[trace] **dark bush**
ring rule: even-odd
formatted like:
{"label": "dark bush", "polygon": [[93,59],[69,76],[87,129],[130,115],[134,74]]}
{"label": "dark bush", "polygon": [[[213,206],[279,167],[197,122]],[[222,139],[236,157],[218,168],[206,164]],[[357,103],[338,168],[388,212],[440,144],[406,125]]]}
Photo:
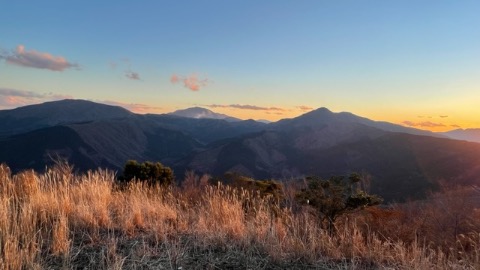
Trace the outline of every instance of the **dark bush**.
{"label": "dark bush", "polygon": [[118,179],[124,182],[128,182],[133,180],[146,182],[149,184],[154,185],[158,184],[162,186],[168,186],[172,185],[175,181],[175,177],[172,169],[163,165],[159,162],[153,162],[147,161],[139,164],[136,160],[128,160],[124,166],[123,175]]}
{"label": "dark bush", "polygon": [[337,217],[350,212],[370,206],[381,204],[382,200],[379,196],[369,194],[359,188],[360,177],[356,174],[351,174],[348,178],[341,176],[334,176],[326,180],[316,177],[311,177],[307,178],[307,187],[301,190],[297,195],[297,199],[300,203],[308,205],[315,209],[322,225],[328,229],[330,233],[333,233],[335,221]]}

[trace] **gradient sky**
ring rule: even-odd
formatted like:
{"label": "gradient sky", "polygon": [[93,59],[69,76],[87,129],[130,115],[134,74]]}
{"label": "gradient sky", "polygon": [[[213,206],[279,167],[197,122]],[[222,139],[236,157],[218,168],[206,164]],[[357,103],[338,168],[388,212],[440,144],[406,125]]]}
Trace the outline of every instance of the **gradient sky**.
{"label": "gradient sky", "polygon": [[333,111],[348,111],[368,118],[433,130],[480,127],[480,1],[279,1],[115,1],[3,1],[0,11],[0,110],[57,99],[76,98],[121,105],[135,112],[163,113],[194,106],[200,106],[237,117],[275,120],[294,117],[315,108],[326,107]]}

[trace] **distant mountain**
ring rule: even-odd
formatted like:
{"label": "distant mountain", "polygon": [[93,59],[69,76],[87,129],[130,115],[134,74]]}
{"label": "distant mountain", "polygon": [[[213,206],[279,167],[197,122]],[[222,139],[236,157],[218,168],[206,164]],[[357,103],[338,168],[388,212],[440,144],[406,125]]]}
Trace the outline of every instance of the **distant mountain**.
{"label": "distant mountain", "polygon": [[241,119],[235,118],[224,114],[216,113],[210,110],[204,108],[198,107],[191,107],[193,108],[189,108],[175,111],[168,114],[172,115],[190,118],[201,119],[205,118],[210,119],[220,119],[231,122],[237,121],[241,121]]}
{"label": "distant mountain", "polygon": [[440,180],[468,184],[480,184],[480,165],[480,145],[440,138],[435,134],[386,123],[372,121],[349,113],[333,113],[324,107],[296,118],[283,120],[268,125],[266,130],[210,144],[205,150],[195,153],[177,164],[179,170],[190,169],[215,175],[230,171],[237,172],[261,179],[266,178],[288,179],[311,175],[317,175],[325,177],[350,173],[354,171],[365,171],[372,175],[372,191],[385,197],[387,201],[402,200],[408,197],[422,198],[428,190],[436,186]]}
{"label": "distant mountain", "polygon": [[351,124],[359,124],[379,129],[384,131],[405,133],[410,134],[437,137],[444,137],[443,135],[428,131],[416,129],[381,121],[375,121],[346,112],[334,113],[327,109],[322,107],[292,119],[284,119],[274,123],[272,123],[272,126],[280,129],[287,129],[296,128],[302,126],[319,127],[333,123],[346,125]]}
{"label": "distant mountain", "polygon": [[260,131],[265,129],[267,125],[263,123],[251,120],[235,121],[230,122],[222,119],[216,119],[202,118],[198,119],[181,117],[168,114],[161,115],[151,114],[147,114],[145,117],[152,120],[159,126],[168,129],[180,131],[194,138],[200,142],[207,144],[219,140],[235,137],[246,134]]}
{"label": "distant mountain", "polygon": [[31,105],[9,110],[0,110],[0,136],[17,134],[41,128],[50,127],[63,124],[67,124],[107,119],[115,119],[131,117],[135,114],[121,107],[106,105],[84,100],[62,100],[60,101],[54,101],[36,105]]}
{"label": "distant mountain", "polygon": [[478,129],[458,129],[446,132],[440,133],[441,134],[450,138],[458,140],[463,140],[467,141],[480,143],[480,129],[476,128]]}
{"label": "distant mountain", "polygon": [[353,172],[365,172],[371,175],[371,191],[382,196],[388,201],[421,198],[441,181],[470,185],[480,185],[480,144],[445,138],[459,133],[438,134],[383,122],[374,121],[345,112],[335,114],[324,107],[297,117],[267,124],[251,120],[230,122],[224,119],[192,118],[168,114],[160,115],[151,114],[143,115],[134,114],[122,108],[80,100],[65,100],[0,111],[0,162],[6,162],[14,172],[29,168],[42,170],[57,157],[67,158],[80,171],[102,167],[120,171],[128,159],[159,161],[173,168],[180,179],[186,169],[218,176],[233,171],[261,179],[289,179],[312,175],[325,177]]}
{"label": "distant mountain", "polygon": [[259,119],[255,120],[255,121],[267,124],[272,123],[272,121],[264,119]]}

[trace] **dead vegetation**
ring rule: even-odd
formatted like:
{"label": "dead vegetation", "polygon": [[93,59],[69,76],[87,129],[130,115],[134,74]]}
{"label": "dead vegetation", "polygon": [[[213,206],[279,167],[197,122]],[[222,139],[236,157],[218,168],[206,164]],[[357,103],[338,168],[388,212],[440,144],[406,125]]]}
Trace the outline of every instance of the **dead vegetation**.
{"label": "dead vegetation", "polygon": [[[473,188],[434,194],[427,201],[375,209],[346,216],[336,221],[336,233],[332,235],[322,229],[316,217],[307,209],[288,199],[280,208],[258,194],[221,185],[211,186],[205,178],[200,178],[191,173],[187,175],[183,186],[178,188],[155,187],[138,183],[132,183],[119,188],[114,181],[115,175],[109,171],[99,170],[81,175],[74,175],[68,165],[63,164],[39,174],[32,171],[12,175],[6,165],[0,166],[0,269],[44,269],[48,268],[79,269],[330,269],[480,269],[480,255],[479,214],[474,201],[477,191]],[[287,189],[287,195],[294,191]]]}

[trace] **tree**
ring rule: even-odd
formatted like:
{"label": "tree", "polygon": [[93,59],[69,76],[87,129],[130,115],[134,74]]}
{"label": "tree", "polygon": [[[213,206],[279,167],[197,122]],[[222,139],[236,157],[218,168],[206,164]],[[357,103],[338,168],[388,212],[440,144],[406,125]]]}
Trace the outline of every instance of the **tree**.
{"label": "tree", "polygon": [[163,186],[168,186],[173,184],[175,180],[174,174],[172,169],[163,165],[159,162],[153,162],[147,161],[139,164],[136,160],[130,160],[125,163],[123,174],[120,179],[127,182],[133,180],[144,181],[152,185],[159,184]]}
{"label": "tree", "polygon": [[308,205],[315,209],[321,221],[322,227],[326,225],[330,234],[333,234],[335,220],[340,216],[347,213],[370,206],[378,205],[382,202],[381,198],[375,195],[371,195],[360,189],[358,185],[361,179],[358,174],[354,173],[347,178],[343,176],[334,176],[326,180],[316,177],[307,177],[307,187],[301,190],[297,195],[297,199],[300,203]]}
{"label": "tree", "polygon": [[256,180],[252,178],[240,175],[240,174],[228,172],[224,176],[225,182],[229,185],[236,188],[242,188],[254,192],[259,192],[260,196],[265,197],[270,196],[277,203],[283,199],[284,197],[283,185],[275,180]]}

